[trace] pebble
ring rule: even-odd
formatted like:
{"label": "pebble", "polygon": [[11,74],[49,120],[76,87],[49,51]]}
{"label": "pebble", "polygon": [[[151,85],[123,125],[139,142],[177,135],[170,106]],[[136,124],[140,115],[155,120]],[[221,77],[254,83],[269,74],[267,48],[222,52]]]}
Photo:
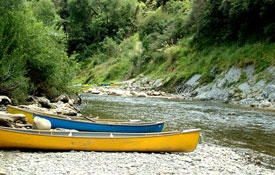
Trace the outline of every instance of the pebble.
{"label": "pebble", "polygon": [[274,174],[273,170],[264,167],[247,161],[243,155],[240,155],[235,149],[204,143],[200,143],[195,151],[188,153],[145,153],[105,152],[87,152],[81,151],[59,152],[43,152],[21,151],[16,151],[4,150],[0,151],[0,156],[6,175],[51,175],[53,174],[66,175],[138,175],[207,175],[219,174],[228,175],[232,174],[253,175],[269,175]]}

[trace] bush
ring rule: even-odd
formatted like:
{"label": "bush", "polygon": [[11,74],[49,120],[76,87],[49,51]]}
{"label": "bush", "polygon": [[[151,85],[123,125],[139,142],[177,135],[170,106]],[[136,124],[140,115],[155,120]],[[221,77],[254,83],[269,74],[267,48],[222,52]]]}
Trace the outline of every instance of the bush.
{"label": "bush", "polygon": [[[75,71],[74,60],[68,58],[65,51],[65,36],[62,32],[58,31],[51,27],[47,27],[41,23],[35,22],[37,21],[32,15],[31,9],[27,8],[22,3],[22,8],[17,9],[15,8],[0,8],[0,66],[0,71],[1,75],[0,80],[0,93],[10,96],[14,102],[22,102],[26,99],[28,95],[44,95],[50,98],[53,98],[65,92],[69,92],[68,86],[74,76]],[[13,6],[12,2],[10,5]]]}

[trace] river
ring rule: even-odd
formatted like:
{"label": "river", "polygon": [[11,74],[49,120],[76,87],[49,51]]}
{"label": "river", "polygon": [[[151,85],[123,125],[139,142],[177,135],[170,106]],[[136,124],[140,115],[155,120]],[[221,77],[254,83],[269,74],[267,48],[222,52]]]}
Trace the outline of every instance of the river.
{"label": "river", "polygon": [[88,115],[98,116],[102,118],[131,119],[139,119],[147,121],[165,121],[164,131],[179,130],[198,128],[202,129],[201,141],[212,143],[223,146],[235,148],[250,155],[251,161],[266,166],[275,170],[275,112],[240,108],[231,106],[227,104],[210,102],[193,102],[173,99],[157,98],[143,98],[131,97],[109,96],[103,96],[88,94],[82,94],[81,99],[82,97],[83,102],[80,106],[81,114]]}

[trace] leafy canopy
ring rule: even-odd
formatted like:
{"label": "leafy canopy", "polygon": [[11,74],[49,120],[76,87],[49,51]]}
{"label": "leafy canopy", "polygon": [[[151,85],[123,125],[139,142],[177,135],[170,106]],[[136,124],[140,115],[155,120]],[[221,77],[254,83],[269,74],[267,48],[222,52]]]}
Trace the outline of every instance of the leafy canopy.
{"label": "leafy canopy", "polygon": [[[0,94],[7,95],[13,99],[15,103],[24,101],[29,94],[44,95],[50,98],[54,98],[61,93],[68,91],[68,86],[74,76],[74,61],[69,59],[66,53],[65,36],[63,31],[59,31],[48,25],[49,23],[42,20],[43,15],[38,18],[35,18],[33,10],[33,4],[27,4],[30,3],[36,3],[17,0],[10,1],[0,0],[1,7],[0,8],[0,72],[2,76],[0,78]],[[46,3],[50,3],[50,0]]]}

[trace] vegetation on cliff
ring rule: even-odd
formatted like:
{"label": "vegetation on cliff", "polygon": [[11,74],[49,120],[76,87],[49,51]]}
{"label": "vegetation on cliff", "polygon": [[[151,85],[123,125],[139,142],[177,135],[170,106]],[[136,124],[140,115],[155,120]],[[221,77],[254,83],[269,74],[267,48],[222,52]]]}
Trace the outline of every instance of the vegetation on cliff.
{"label": "vegetation on cliff", "polygon": [[136,1],[136,11],[132,14],[133,18],[133,28],[123,40],[117,40],[116,35],[108,35],[97,48],[101,52],[95,52],[90,56],[86,58],[87,64],[83,67],[83,71],[78,77],[78,82],[100,84],[104,82],[118,81],[133,78],[140,74],[147,75],[153,79],[162,78],[164,83],[164,89],[173,91],[173,87],[179,83],[186,81],[193,75],[198,73],[202,74],[201,83],[211,82],[217,74],[227,70],[233,65],[241,66],[246,66],[253,63],[258,73],[274,63],[274,36],[275,19],[273,18],[275,11],[275,2],[270,0],[262,1],[251,0],[247,1],[217,0],[213,1],[199,0],[171,1],[149,0],[147,1]]}
{"label": "vegetation on cliff", "polygon": [[174,86],[187,80],[193,75],[198,73],[203,74],[200,83],[211,82],[217,74],[226,70],[233,65],[242,66],[254,64],[258,73],[274,63],[275,19],[275,0],[269,0],[164,0],[63,0],[12,0],[8,1],[0,0],[0,43],[0,71],[2,75],[0,79],[0,93],[18,99],[23,99],[29,94],[44,94],[50,97],[55,97],[59,92],[69,91],[68,87],[73,83],[92,84],[101,84],[105,82],[123,81],[143,74],[153,79],[163,78],[164,88],[172,91]]}

